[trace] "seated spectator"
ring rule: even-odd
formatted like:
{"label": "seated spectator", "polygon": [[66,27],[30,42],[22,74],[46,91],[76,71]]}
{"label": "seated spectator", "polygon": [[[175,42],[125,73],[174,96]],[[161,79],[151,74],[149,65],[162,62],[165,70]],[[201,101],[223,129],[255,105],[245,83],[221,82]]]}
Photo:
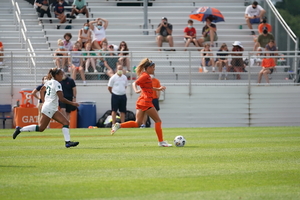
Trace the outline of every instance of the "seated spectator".
{"label": "seated spectator", "polygon": [[261,65],[262,69],[259,73],[258,78],[258,83],[260,83],[262,78],[262,76],[264,76],[266,80],[267,83],[269,83],[269,74],[272,74],[274,69],[275,69],[276,64],[275,63],[274,59],[273,58],[269,58],[270,54],[268,51],[266,54],[266,57],[262,59],[262,61]]}
{"label": "seated spectator", "polygon": [[[38,11],[38,16],[39,18],[43,18],[45,13],[47,14],[48,18],[52,18],[51,11],[50,13],[50,8],[48,0],[35,0],[34,8],[35,6],[37,13]],[[52,20],[49,20],[50,23],[52,23]],[[40,22],[41,23],[42,23],[41,19]]]}
{"label": "seated spectator", "polygon": [[259,2],[255,1],[252,4],[252,5],[247,6],[246,10],[245,11],[245,17],[247,25],[248,25],[249,29],[252,29],[251,34],[254,35],[255,35],[255,32],[253,30],[252,24],[257,24],[263,21],[264,16],[266,12],[258,3]]}
{"label": "seated spectator", "polygon": [[4,56],[3,51],[4,51],[4,47],[2,42],[0,42],[0,65],[5,65],[3,57]]}
{"label": "seated spectator", "polygon": [[272,33],[269,33],[267,27],[264,27],[263,32],[263,33],[258,36],[257,41],[254,46],[254,51],[256,51],[258,47],[264,48],[263,49],[263,50],[270,41],[271,40],[275,41],[274,40],[274,37]]}
{"label": "seated spectator", "polygon": [[[228,49],[226,44],[224,43],[223,43],[218,51],[217,56],[219,57],[216,60],[216,64],[218,68],[219,73],[220,72],[219,76],[219,80],[221,80],[222,76],[221,71],[222,73],[222,68],[225,67],[225,72],[227,68],[228,70]],[[227,74],[225,74],[225,81],[227,78]]]}
{"label": "seated spectator", "polygon": [[[244,62],[242,57],[241,59],[240,55],[241,56],[244,54],[242,53],[233,53],[231,54],[233,57],[231,61],[231,66],[233,67],[228,68],[227,71],[230,72],[232,68],[234,71],[235,72],[244,72]],[[243,46],[242,46],[240,41],[235,41],[233,44],[232,52],[242,52],[244,51]],[[236,77],[237,80],[241,79],[240,74],[237,74]],[[235,56],[239,56],[240,57],[240,58],[235,57]]]}
{"label": "seated spectator", "polygon": [[118,61],[120,65],[122,65],[123,70],[123,74],[126,75],[126,72],[131,70],[130,65],[129,53],[125,52],[122,51],[129,51],[128,47],[125,41],[123,41],[119,44],[118,51],[120,51],[119,55],[118,53],[119,58]]}
{"label": "seated spectator", "polygon": [[[158,47],[162,47],[162,43],[164,42],[168,42],[170,47],[172,47],[174,46],[172,34],[172,28],[173,28],[172,24],[168,23],[168,21],[166,17],[162,17],[161,22],[158,26],[156,30],[156,32],[158,35],[156,38],[157,43]],[[175,49],[171,49],[171,51],[175,51]],[[159,51],[161,51],[161,48],[159,48]]]}
{"label": "seated spectator", "polygon": [[212,66],[212,71],[215,72],[215,63],[214,58],[213,58],[209,56],[213,56],[213,53],[208,53],[206,52],[211,52],[210,48],[210,44],[205,44],[203,49],[201,51],[201,58],[202,56],[201,64],[203,68],[203,72],[207,73],[208,71],[206,67],[211,66]]}
{"label": "seated spectator", "polygon": [[92,36],[91,31],[89,29],[89,23],[84,23],[84,24],[83,28],[79,30],[78,37],[78,43],[79,41],[81,45],[81,49],[85,47],[85,43],[90,43],[93,41],[91,40]]}
{"label": "seated spectator", "polygon": [[272,32],[272,28],[271,24],[267,23],[267,19],[265,16],[264,19],[263,19],[261,24],[258,25],[258,30],[259,34],[262,34],[265,27],[267,27],[268,32]]}
{"label": "seated spectator", "polygon": [[[64,4],[63,6],[64,0],[59,0],[59,3],[55,5],[54,12],[56,18],[59,19],[61,24],[65,23],[67,21],[66,19],[66,15],[64,13]],[[60,29],[60,25],[57,25],[57,29]]]}
{"label": "seated spectator", "polygon": [[68,59],[67,57],[63,57],[68,55],[66,49],[65,49],[63,40],[59,39],[57,42],[58,46],[58,49],[55,50],[54,56],[56,57],[55,59],[55,63],[57,68],[61,68],[64,72],[65,70],[66,62]]}
{"label": "seated spectator", "polygon": [[72,34],[70,33],[65,33],[64,36],[64,45],[66,50],[68,51],[72,51],[73,47],[73,45],[71,41],[70,41],[72,38]]}
{"label": "seated spectator", "polygon": [[[188,20],[188,25],[184,30],[185,35],[184,38],[185,43],[185,47],[188,47],[190,43],[192,43],[197,47],[199,47],[198,42],[196,38],[196,30],[193,26],[193,22],[192,20]],[[186,52],[186,49],[185,50]]]}
{"label": "seated spectator", "polygon": [[203,28],[202,31],[202,38],[201,36],[199,40],[198,38],[198,45],[202,47],[204,42],[209,41],[210,41],[210,46],[213,47],[214,47],[214,41],[217,41],[218,39],[217,32],[216,34],[217,29],[215,24],[212,23],[214,17],[210,16],[206,18],[206,24]]}
{"label": "seated spectator", "polygon": [[108,49],[109,51],[110,52],[104,55],[106,56],[103,60],[103,64],[106,69],[106,75],[109,77],[113,76],[116,72],[117,67],[118,63],[118,59],[119,59],[117,55],[114,52],[114,47],[113,45],[109,45]]}
{"label": "seated spectator", "polygon": [[90,51],[92,51],[92,47],[91,43],[86,43],[85,48],[86,53],[81,54],[86,57],[83,59],[85,62],[85,72],[89,72],[89,70],[88,70],[90,66],[91,65],[93,69],[93,70],[96,74],[98,71],[96,69],[96,56],[97,54]]}
{"label": "seated spectator", "polygon": [[[108,42],[107,41],[106,36],[106,30],[108,26],[108,21],[106,19],[100,18],[98,18],[94,21],[89,22],[89,26],[91,31],[92,31],[92,41],[93,45],[92,47],[95,51],[95,49],[100,50],[102,45],[101,43],[104,41]],[[96,26],[94,25],[95,23],[97,24]],[[104,21],[104,26],[103,24]]]}
{"label": "seated spectator", "polygon": [[[78,14],[82,13],[80,14],[86,15],[86,18],[89,18],[89,12],[87,8],[86,1],[84,0],[74,0],[73,4],[72,13],[71,11],[71,16],[74,16],[74,14],[78,15]],[[87,19],[87,23],[89,23],[89,19]]]}
{"label": "seated spectator", "polygon": [[76,76],[77,72],[79,72],[82,80],[83,80],[83,85],[86,85],[85,74],[84,75],[83,61],[82,57],[79,57],[83,55],[82,54],[80,51],[78,51],[80,47],[80,43],[78,42],[76,42],[73,46],[72,52],[70,54],[69,65],[71,69],[71,78],[75,80],[76,80]]}

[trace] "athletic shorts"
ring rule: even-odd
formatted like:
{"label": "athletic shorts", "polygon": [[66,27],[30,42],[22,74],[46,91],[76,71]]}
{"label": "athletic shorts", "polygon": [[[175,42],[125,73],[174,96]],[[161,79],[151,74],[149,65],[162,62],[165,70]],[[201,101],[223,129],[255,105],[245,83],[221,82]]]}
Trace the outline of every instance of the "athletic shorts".
{"label": "athletic shorts", "polygon": [[111,99],[111,110],[117,112],[119,110],[121,112],[127,113],[126,112],[127,98],[126,94],[122,95],[118,95],[112,94]]}
{"label": "athletic shorts", "polygon": [[[71,113],[69,112],[76,110],[76,107],[69,104],[63,103],[59,101],[59,107],[61,108],[65,108],[67,113]],[[68,99],[70,101],[72,101],[72,97],[70,98],[65,98]]]}
{"label": "athletic shorts", "polygon": [[137,109],[139,109],[143,111],[146,111],[155,106],[151,105],[153,106],[146,106],[138,105],[137,103],[136,108]]}
{"label": "athletic shorts", "polygon": [[161,110],[160,109],[159,104],[159,99],[153,99],[152,102],[157,111]]}
{"label": "athletic shorts", "polygon": [[45,115],[51,119],[55,113],[57,110],[58,112],[58,108],[54,109],[51,109],[46,106],[43,106],[41,110],[41,113],[45,114]]}

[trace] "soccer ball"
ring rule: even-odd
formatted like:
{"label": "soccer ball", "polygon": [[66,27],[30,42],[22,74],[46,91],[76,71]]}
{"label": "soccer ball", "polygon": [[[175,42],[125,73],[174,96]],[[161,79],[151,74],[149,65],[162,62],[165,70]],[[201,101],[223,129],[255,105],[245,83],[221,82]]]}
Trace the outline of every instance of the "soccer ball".
{"label": "soccer ball", "polygon": [[176,136],[174,140],[174,145],[178,147],[183,147],[185,145],[186,141],[186,140],[183,136],[179,135],[181,136]]}

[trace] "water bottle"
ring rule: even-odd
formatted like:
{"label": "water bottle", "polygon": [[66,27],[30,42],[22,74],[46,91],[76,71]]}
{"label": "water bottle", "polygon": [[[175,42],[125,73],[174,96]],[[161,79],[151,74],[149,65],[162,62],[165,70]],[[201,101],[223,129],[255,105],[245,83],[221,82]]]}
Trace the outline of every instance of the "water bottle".
{"label": "water bottle", "polygon": [[133,72],[136,72],[136,66],[133,67]]}

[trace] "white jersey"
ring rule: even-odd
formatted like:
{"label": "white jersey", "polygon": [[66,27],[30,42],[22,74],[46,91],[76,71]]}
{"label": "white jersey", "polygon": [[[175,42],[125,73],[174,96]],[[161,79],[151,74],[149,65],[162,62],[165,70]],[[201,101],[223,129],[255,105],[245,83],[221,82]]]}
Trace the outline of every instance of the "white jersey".
{"label": "white jersey", "polygon": [[105,32],[105,28],[103,26],[100,30],[96,27],[95,26],[93,31],[92,29],[92,37],[93,39],[91,40],[96,41],[94,40],[98,41],[102,41],[102,38],[103,40],[106,36]]}
{"label": "white jersey", "polygon": [[45,108],[53,110],[57,110],[58,108],[59,103],[59,99],[57,95],[58,90],[59,91],[62,91],[62,87],[60,83],[54,79],[50,79],[52,80],[48,80],[44,85],[46,88],[45,100],[43,105],[43,109],[45,106]]}
{"label": "white jersey", "polygon": [[128,80],[127,78],[123,73],[122,76],[117,75],[119,74],[115,74],[109,79],[108,86],[111,87],[112,87],[112,93],[116,95],[122,95],[126,94],[126,88],[128,84]]}
{"label": "white jersey", "polygon": [[260,14],[262,10],[265,10],[259,5],[258,4],[255,10],[252,6],[253,5],[250,5],[246,8],[245,13],[246,14],[251,17],[253,17],[255,14],[255,16],[259,16],[259,14]]}

